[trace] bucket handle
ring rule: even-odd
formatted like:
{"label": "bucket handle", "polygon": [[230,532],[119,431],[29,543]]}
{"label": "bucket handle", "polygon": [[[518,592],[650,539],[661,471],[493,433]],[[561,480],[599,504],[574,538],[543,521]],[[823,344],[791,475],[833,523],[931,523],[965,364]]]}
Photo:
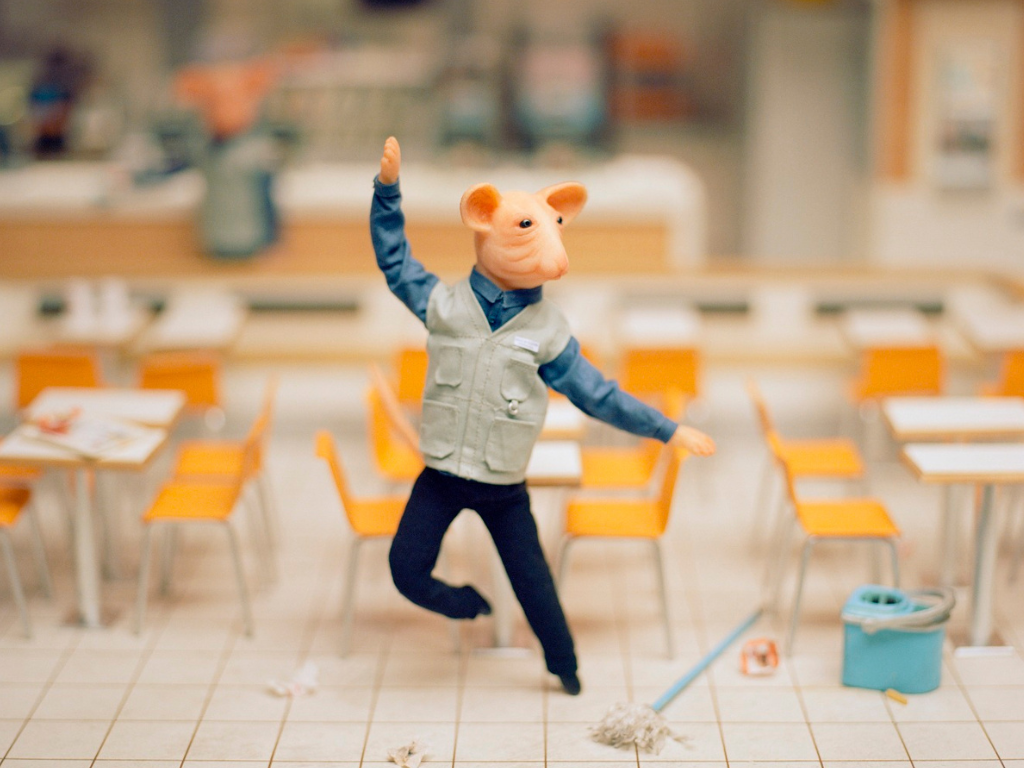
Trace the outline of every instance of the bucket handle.
{"label": "bucket handle", "polygon": [[952,589],[942,588],[932,588],[906,592],[907,598],[923,598],[934,603],[923,610],[887,617],[871,617],[846,615],[842,617],[845,622],[859,625],[865,633],[870,634],[887,629],[923,629],[947,620],[955,604],[955,595]]}

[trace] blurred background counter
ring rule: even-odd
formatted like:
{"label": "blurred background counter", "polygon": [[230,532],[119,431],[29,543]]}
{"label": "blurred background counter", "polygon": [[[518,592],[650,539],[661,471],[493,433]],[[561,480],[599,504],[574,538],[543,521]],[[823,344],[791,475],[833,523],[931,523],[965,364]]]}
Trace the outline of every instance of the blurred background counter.
{"label": "blurred background counter", "polygon": [[[376,268],[368,234],[368,213],[376,164],[319,163],[287,168],[278,177],[274,193],[282,214],[283,238],[273,249],[241,263],[220,263],[201,252],[195,230],[195,209],[202,195],[203,181],[197,170],[184,171],[150,186],[133,186],[125,173],[114,163],[64,162],[35,164],[0,173],[0,278],[46,278],[66,276],[181,277],[209,275],[275,275],[372,274]],[[463,190],[486,180],[503,189],[534,189],[571,178],[585,183],[591,195],[586,210],[565,234],[574,273],[661,273],[703,265],[706,255],[706,206],[703,185],[695,173],[680,161],[663,157],[622,156],[603,161],[563,168],[513,166],[449,168],[406,162],[402,182],[409,237],[417,256],[439,274],[461,274],[473,262],[472,237],[459,220],[458,206]]]}

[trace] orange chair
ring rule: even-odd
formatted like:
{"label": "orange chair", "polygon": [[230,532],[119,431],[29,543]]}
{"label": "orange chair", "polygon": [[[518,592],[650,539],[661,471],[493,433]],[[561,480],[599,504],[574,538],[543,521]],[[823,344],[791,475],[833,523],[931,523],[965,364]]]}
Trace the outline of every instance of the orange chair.
{"label": "orange chair", "polygon": [[172,472],[174,478],[181,481],[196,480],[233,482],[244,462],[246,446],[250,443],[254,444],[253,472],[263,524],[272,544],[276,542],[276,532],[280,527],[274,495],[266,465],[266,452],[277,388],[277,378],[271,378],[267,385],[261,409],[245,440],[217,440],[201,439],[185,441],[179,444]]}
{"label": "orange chair", "polygon": [[10,586],[26,637],[31,637],[31,626],[25,597],[18,571],[12,542],[9,531],[17,522],[23,513],[29,518],[32,530],[34,552],[40,580],[44,594],[49,598],[52,594],[52,587],[38,520],[30,503],[32,495],[31,489],[18,486],[0,485],[0,546],[5,562]]}
{"label": "orange chair", "polygon": [[999,380],[982,385],[981,394],[987,396],[1003,396],[1024,397],[1024,350],[1013,350],[1005,353],[1002,360]]}
{"label": "orange chair", "polygon": [[215,430],[222,428],[225,420],[221,397],[221,361],[216,355],[200,352],[162,352],[148,355],[140,362],[139,387],[145,389],[170,389],[183,391],[186,396],[186,410],[202,415],[208,427]]}
{"label": "orange chair", "polygon": [[[155,500],[142,518],[144,532],[140,562],[135,625],[136,634],[140,633],[146,607],[153,529],[158,525],[165,527],[165,534],[172,537],[178,526],[186,524],[218,524],[223,526],[228,538],[242,607],[245,630],[248,637],[253,635],[253,621],[245,575],[235,528],[235,511],[240,505],[245,485],[255,472],[258,441],[251,435],[245,441],[240,464],[228,483],[188,478],[171,480],[162,487]],[[171,547],[164,551],[164,591],[169,584]],[[257,516],[253,514],[251,524],[255,539],[259,537],[257,530]],[[257,551],[263,546],[257,542]]]}
{"label": "orange chair", "polygon": [[851,394],[854,401],[860,403],[888,396],[907,395],[938,395],[942,393],[944,384],[944,360],[941,350],[932,344],[924,346],[886,347],[869,348],[863,351],[859,375],[852,385]]}
{"label": "orange chair", "polygon": [[396,389],[398,400],[402,405],[416,410],[420,408],[427,375],[428,357],[425,347],[409,347],[400,349],[395,357]]}
{"label": "orange chair", "polygon": [[[761,523],[775,517],[775,504],[770,507],[771,512],[767,515],[758,513],[765,490],[773,475],[773,468],[778,462],[777,456],[787,465],[795,479],[826,479],[853,480],[862,478],[864,474],[864,462],[854,442],[843,438],[799,439],[785,439],[778,434],[766,402],[757,384],[752,378],[747,383],[748,393],[754,403],[763,435],[768,445],[769,452],[760,477],[755,498],[755,517],[751,532],[751,542],[755,544],[762,528]],[[783,492],[780,502],[786,497]]]}
{"label": "orange chair", "polygon": [[682,347],[666,347],[662,348],[632,348],[625,350],[622,362],[622,389],[640,398],[657,398],[667,416],[674,419],[681,418],[689,401],[699,396],[701,364],[701,355],[699,349]]}
{"label": "orange chair", "polygon": [[635,447],[599,446],[585,446],[581,448],[582,473],[580,486],[585,489],[644,488],[650,483],[662,452],[662,442],[647,439]]}
{"label": "orange chair", "polygon": [[792,654],[799,617],[800,605],[808,564],[814,545],[823,540],[860,541],[885,544],[890,548],[893,585],[899,587],[899,564],[896,542],[901,533],[883,503],[875,498],[833,498],[818,500],[801,499],[797,494],[794,473],[777,450],[775,455],[783,469],[789,501],[794,513],[786,526],[780,528],[777,544],[773,549],[777,554],[774,579],[770,567],[765,579],[766,586],[774,583],[775,602],[777,603],[793,528],[797,526],[805,533],[786,649]]}
{"label": "orange chair", "polygon": [[418,477],[424,466],[422,457],[417,448],[417,438],[412,426],[402,412],[396,394],[377,366],[371,366],[371,381],[367,394],[369,440],[378,469],[389,481],[401,483],[412,482]]}
{"label": "orange chair", "polygon": [[91,388],[103,386],[99,363],[93,352],[75,348],[54,348],[22,351],[16,357],[16,405],[19,410],[28,406],[43,389],[50,386],[81,387]]}
{"label": "orange chair", "polygon": [[557,569],[559,586],[564,584],[570,546],[581,537],[603,537],[645,540],[650,542],[655,562],[668,656],[672,657],[674,652],[661,546],[661,538],[666,530],[674,498],[680,467],[686,454],[684,450],[665,447],[668,455],[660,488],[655,498],[573,498],[567,505],[566,512],[565,531],[558,550]]}
{"label": "orange chair", "polygon": [[369,539],[394,537],[407,500],[405,495],[393,495],[370,498],[357,498],[352,494],[340,459],[331,436],[327,431],[319,431],[316,435],[316,455],[327,463],[329,468],[344,512],[354,535],[350,547],[348,561],[348,571],[343,602],[343,632],[341,648],[341,655],[346,656],[350,648],[354,610],[356,579],[358,572],[358,556],[362,543]]}

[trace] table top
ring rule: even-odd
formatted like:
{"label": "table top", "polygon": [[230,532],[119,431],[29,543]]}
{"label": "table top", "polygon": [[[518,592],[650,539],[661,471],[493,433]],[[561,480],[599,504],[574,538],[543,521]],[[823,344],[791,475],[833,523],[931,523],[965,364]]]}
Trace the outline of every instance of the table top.
{"label": "table top", "polygon": [[542,440],[577,440],[582,438],[586,428],[586,415],[567,400],[559,398],[549,402],[540,438]]}
{"label": "table top", "polygon": [[1014,306],[972,311],[961,315],[961,328],[973,346],[982,352],[991,353],[999,353],[1024,348],[1024,307]]}
{"label": "table top", "polygon": [[1024,443],[930,443],[924,444],[916,443],[905,446],[901,454],[903,460],[919,479],[925,482],[946,483],[1024,483]]}
{"label": "table top", "polygon": [[102,347],[116,348],[128,345],[135,339],[150,320],[150,314],[142,309],[134,307],[119,315],[101,315],[82,317],[69,316],[57,325],[56,336],[61,342]]}
{"label": "table top", "polygon": [[526,470],[527,484],[532,487],[550,486],[561,486],[574,487],[580,484],[582,473],[582,463],[580,445],[573,441],[543,441],[535,445]]}
{"label": "table top", "polygon": [[851,345],[858,349],[883,346],[915,346],[935,343],[935,336],[931,327],[925,317],[915,310],[909,309],[895,310],[851,310],[845,313],[841,325],[844,336]]}
{"label": "table top", "polygon": [[43,415],[63,413],[76,408],[91,416],[111,417],[147,426],[169,429],[175,424],[185,405],[185,394],[177,390],[147,390],[123,388],[94,388],[50,387],[43,390],[26,409],[25,420],[34,420]]}
{"label": "table top", "polygon": [[921,440],[1024,439],[1024,398],[1004,397],[895,397],[884,399],[882,405],[883,415],[894,438],[900,441]]}
{"label": "table top", "polygon": [[630,308],[622,313],[619,335],[621,344],[636,347],[675,346],[691,346],[697,343],[701,325],[700,316],[695,309],[687,307],[654,307],[652,308]]}
{"label": "table top", "polygon": [[241,334],[247,315],[246,309],[241,301],[232,296],[206,296],[201,294],[193,299],[177,302],[164,311],[159,318],[150,325],[142,335],[137,346],[144,351],[158,351],[188,349],[226,350],[233,346]]}
{"label": "table top", "polygon": [[168,441],[168,431],[157,428],[140,428],[136,438],[105,451],[101,458],[88,457],[54,443],[44,441],[27,433],[31,425],[21,425],[0,442],[0,463],[9,463],[42,467],[123,469],[140,470],[146,467]]}

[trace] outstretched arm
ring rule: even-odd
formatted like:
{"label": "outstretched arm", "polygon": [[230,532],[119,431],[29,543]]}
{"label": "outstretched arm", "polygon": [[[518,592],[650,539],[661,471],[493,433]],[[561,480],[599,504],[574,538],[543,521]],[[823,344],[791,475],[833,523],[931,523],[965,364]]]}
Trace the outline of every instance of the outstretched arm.
{"label": "outstretched arm", "polygon": [[388,137],[382,155],[380,173],[374,182],[374,193],[370,216],[371,237],[378,265],[385,276],[389,289],[424,323],[430,294],[439,279],[427,270],[413,257],[404,229],[405,218],[401,208],[401,194],[398,182],[401,159],[399,144],[394,137]]}
{"label": "outstretched arm", "polygon": [[539,374],[548,386],[568,397],[570,401],[586,414],[625,431],[644,437],[651,437],[686,449],[697,455],[710,455],[716,450],[713,440],[703,433],[690,427],[678,424],[636,398],[620,389],[617,383],[606,379],[603,374],[583,357],[577,339],[571,338],[565,349],[552,361],[540,367]]}

